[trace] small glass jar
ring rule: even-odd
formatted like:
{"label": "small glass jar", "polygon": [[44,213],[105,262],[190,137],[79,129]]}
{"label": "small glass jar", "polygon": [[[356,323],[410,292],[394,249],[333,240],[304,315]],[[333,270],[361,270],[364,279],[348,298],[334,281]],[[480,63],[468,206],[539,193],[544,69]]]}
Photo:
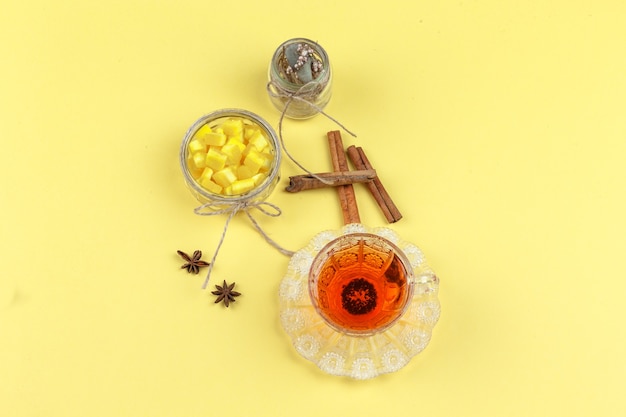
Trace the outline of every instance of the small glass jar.
{"label": "small glass jar", "polygon": [[[271,193],[280,179],[280,171],[281,155],[278,138],[272,127],[261,117],[249,111],[240,109],[221,109],[201,117],[189,128],[184,137],[180,148],[179,159],[185,182],[196,199],[203,204],[214,203],[216,208],[239,203],[265,200]],[[261,165],[252,175],[262,174],[251,188],[249,180],[246,187],[237,186],[243,192],[225,194],[227,181],[240,181],[237,175],[237,167],[245,164],[245,160],[254,144],[245,136],[249,135],[261,136],[255,143],[265,145],[257,153],[262,156],[256,159],[256,164],[247,164],[253,169]],[[219,181],[215,179],[215,174],[229,166],[231,172],[220,176]],[[204,132],[216,133],[210,140],[203,136]],[[219,168],[223,155],[228,155],[223,167]],[[220,192],[213,184],[216,180],[222,184]],[[246,150],[239,144],[232,145],[239,137]],[[231,144],[228,153],[223,149],[227,142]],[[212,146],[214,149],[211,157],[206,156]],[[231,130],[223,131],[227,123]],[[243,176],[251,178],[249,170]],[[205,165],[211,158],[210,166]],[[203,142],[205,149],[200,148]],[[237,158],[239,150],[242,154]],[[213,170],[212,176],[207,175]],[[199,151],[199,156],[194,160]],[[218,137],[222,133],[224,137]]]}
{"label": "small glass jar", "polygon": [[317,43],[305,38],[295,38],[282,43],[275,52],[270,63],[268,74],[269,81],[268,88],[268,93],[273,104],[281,112],[285,111],[286,116],[295,119],[306,119],[314,116],[327,105],[331,97],[332,89],[332,77],[331,66],[326,51]]}

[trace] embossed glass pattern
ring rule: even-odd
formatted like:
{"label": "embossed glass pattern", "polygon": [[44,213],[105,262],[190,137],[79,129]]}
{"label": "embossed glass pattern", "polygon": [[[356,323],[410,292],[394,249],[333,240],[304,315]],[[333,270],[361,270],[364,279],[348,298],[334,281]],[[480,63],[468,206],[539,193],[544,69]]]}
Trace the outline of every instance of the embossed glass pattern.
{"label": "embossed glass pattern", "polygon": [[[304,358],[314,363],[323,371],[330,374],[358,379],[366,379],[401,369],[416,355],[425,349],[440,315],[438,296],[439,279],[428,266],[420,249],[415,245],[402,241],[393,230],[385,228],[369,228],[361,224],[350,224],[338,230],[324,231],[313,237],[307,246],[295,253],[280,284],[279,291],[281,325],[291,339],[295,349]],[[355,316],[371,314],[378,308],[382,312],[384,303],[372,308],[371,298],[372,290],[385,301],[397,299],[401,301],[393,310],[389,320],[372,329],[351,329],[318,311],[315,304],[320,304],[314,286],[319,283],[317,274],[331,257],[334,268],[340,265],[350,268],[350,255],[342,259],[341,250],[335,250],[329,257],[327,251],[338,237],[340,242],[356,242],[360,250],[352,261],[364,263],[370,270],[337,287],[337,305],[342,304],[342,298],[348,298],[347,308],[354,308]],[[406,290],[403,295],[397,284],[376,283],[374,277],[385,274],[393,262],[399,263],[395,266],[403,269]],[[364,250],[363,237],[373,238],[375,251]],[[372,253],[376,256],[366,256]]]}

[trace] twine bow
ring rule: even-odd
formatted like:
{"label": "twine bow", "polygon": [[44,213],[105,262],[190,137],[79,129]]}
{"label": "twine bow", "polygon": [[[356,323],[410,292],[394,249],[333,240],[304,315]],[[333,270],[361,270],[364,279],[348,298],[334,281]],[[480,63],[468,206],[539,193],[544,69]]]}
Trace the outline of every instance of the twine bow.
{"label": "twine bow", "polygon": [[267,85],[268,94],[272,97],[286,99],[285,104],[280,116],[278,124],[278,133],[281,146],[288,158],[293,162],[301,169],[324,184],[331,185],[329,181],[308,170],[293,157],[286,148],[282,133],[282,125],[288,109],[292,102],[295,100],[306,103],[312,107],[318,112],[332,121],[353,137],[357,135],[349,130],[341,123],[336,119],[324,112],[322,108],[312,102],[317,96],[319,91],[325,86],[316,81],[311,81],[301,86],[295,92],[291,92],[283,88],[272,80]]}
{"label": "twine bow", "polygon": [[233,203],[218,203],[212,202],[206,203],[194,209],[195,214],[203,216],[212,216],[226,214],[228,215],[222,234],[216,249],[209,265],[207,275],[202,287],[204,290],[208,284],[212,269],[218,254],[226,235],[229,224],[232,219],[238,212],[243,211],[257,230],[269,244],[276,248],[278,251],[287,256],[291,256],[295,253],[286,249],[281,246],[269,237],[250,213],[250,209],[256,209],[267,216],[274,217],[279,217],[282,213],[279,207],[271,203],[260,201],[244,201]]}

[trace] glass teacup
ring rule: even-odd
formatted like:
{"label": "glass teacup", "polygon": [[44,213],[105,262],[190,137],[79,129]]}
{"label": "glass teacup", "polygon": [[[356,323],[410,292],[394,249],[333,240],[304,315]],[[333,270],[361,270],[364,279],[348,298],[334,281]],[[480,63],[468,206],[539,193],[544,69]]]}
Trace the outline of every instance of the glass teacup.
{"label": "glass teacup", "polygon": [[369,335],[383,331],[395,323],[398,318],[406,311],[413,294],[414,276],[410,263],[402,251],[391,242],[378,235],[366,233],[354,233],[338,237],[322,248],[312,263],[309,275],[309,291],[313,305],[326,322],[338,331],[353,335]]}

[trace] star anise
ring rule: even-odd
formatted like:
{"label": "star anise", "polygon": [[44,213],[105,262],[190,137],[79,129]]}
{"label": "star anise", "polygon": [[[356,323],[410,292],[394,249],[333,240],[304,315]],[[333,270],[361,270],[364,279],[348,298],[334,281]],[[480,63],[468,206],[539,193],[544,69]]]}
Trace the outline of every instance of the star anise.
{"label": "star anise", "polygon": [[205,267],[210,265],[210,263],[201,260],[202,252],[199,250],[194,251],[192,256],[190,256],[184,252],[178,250],[177,253],[187,262],[181,266],[181,269],[187,269],[187,272],[190,273],[198,274],[200,268]]}
{"label": "star anise", "polygon": [[239,296],[242,294],[233,290],[235,286],[234,282],[229,285],[224,280],[222,286],[216,285],[215,286],[217,290],[211,293],[218,296],[214,303],[218,303],[222,301],[227,308],[231,302],[236,302],[235,297]]}

